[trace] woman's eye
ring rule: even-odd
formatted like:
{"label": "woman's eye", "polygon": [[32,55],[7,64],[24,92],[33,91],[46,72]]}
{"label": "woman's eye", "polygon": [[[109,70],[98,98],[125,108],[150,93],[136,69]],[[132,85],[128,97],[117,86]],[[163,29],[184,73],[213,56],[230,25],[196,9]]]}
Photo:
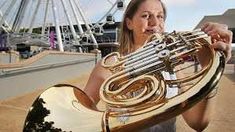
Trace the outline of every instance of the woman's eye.
{"label": "woman's eye", "polygon": [[147,14],[143,14],[142,17],[145,18],[149,18],[149,15]]}
{"label": "woman's eye", "polygon": [[160,19],[164,19],[164,16],[162,15],[157,15],[157,18]]}

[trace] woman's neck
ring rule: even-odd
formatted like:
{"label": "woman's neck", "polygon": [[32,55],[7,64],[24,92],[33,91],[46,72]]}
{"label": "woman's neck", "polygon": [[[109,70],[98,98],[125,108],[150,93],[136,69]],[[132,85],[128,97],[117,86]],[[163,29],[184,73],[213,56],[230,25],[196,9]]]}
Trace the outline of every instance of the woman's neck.
{"label": "woman's neck", "polygon": [[137,41],[139,42],[135,42],[134,45],[134,51],[135,51],[140,48],[144,45],[145,41],[143,42]]}

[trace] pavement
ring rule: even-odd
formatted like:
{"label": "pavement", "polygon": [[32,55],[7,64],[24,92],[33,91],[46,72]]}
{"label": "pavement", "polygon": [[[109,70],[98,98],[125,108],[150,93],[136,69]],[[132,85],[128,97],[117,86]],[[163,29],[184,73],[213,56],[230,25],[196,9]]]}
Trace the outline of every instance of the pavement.
{"label": "pavement", "polygon": [[[225,70],[225,74],[222,77],[219,83],[219,88],[218,92],[216,96],[216,106],[213,111],[211,121],[209,125],[204,131],[205,132],[222,132],[220,131],[228,132],[234,132],[235,130],[235,124],[234,126],[235,118],[235,73],[232,69],[234,68],[234,65],[230,65],[227,69],[231,69],[226,71]],[[24,121],[27,114],[27,112],[33,102],[40,93],[44,91],[44,90],[39,88],[33,92],[19,96],[4,100],[0,100],[0,132],[21,132],[23,127]],[[177,132],[194,132],[184,121],[180,115],[179,117],[178,115],[176,124],[177,126]],[[73,84],[79,84],[80,88],[84,87],[89,76],[89,74],[85,74],[87,75],[82,75],[78,77],[68,81],[69,82]]]}

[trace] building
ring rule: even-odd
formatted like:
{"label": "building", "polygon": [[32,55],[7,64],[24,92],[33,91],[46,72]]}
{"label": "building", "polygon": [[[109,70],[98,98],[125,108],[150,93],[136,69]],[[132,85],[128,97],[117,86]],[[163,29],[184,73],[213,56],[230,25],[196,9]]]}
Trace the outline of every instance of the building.
{"label": "building", "polygon": [[[118,50],[119,46],[118,41],[118,37],[120,26],[120,22],[116,22],[112,24],[105,24],[101,27],[92,29],[92,31],[94,34],[94,36],[98,44],[98,49],[101,50],[102,57],[103,57],[110,53]],[[93,47],[92,40],[88,37],[84,37],[83,39],[82,37],[81,45],[83,48],[84,49],[88,51],[88,52],[93,49]],[[86,30],[85,25],[82,25],[83,29]],[[76,30],[76,27],[75,28]]]}

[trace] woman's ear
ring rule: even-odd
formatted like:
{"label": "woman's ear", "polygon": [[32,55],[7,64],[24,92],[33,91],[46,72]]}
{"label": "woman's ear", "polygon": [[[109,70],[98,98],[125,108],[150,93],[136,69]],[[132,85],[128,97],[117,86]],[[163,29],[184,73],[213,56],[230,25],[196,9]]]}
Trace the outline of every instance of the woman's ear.
{"label": "woman's ear", "polygon": [[133,29],[133,25],[131,19],[127,18],[126,19],[126,24],[128,29],[131,30]]}

